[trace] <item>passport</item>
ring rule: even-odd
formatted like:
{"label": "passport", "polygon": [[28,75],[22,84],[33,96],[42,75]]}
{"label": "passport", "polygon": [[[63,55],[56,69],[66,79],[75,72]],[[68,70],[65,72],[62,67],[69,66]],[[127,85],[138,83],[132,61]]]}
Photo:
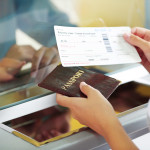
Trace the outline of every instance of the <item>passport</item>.
{"label": "passport", "polygon": [[61,65],[59,65],[40,83],[37,85],[39,86],[46,89],[50,90],[57,93],[71,97],[86,97],[80,90],[79,86],[82,81],[83,81],[90,85],[101,92],[102,93],[104,97],[108,98],[114,91],[117,87],[119,85],[120,81],[102,74],[91,71],[82,67],[64,67]]}

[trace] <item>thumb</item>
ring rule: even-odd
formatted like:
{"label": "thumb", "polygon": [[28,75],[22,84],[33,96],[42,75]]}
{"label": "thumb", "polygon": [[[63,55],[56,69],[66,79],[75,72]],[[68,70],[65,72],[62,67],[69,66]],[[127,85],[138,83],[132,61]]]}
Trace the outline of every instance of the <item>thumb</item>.
{"label": "thumb", "polygon": [[0,75],[0,82],[5,82],[13,79],[14,77],[11,75],[7,73],[4,73]]}
{"label": "thumb", "polygon": [[16,69],[22,67],[25,63],[25,61],[21,61],[16,59],[10,58],[6,58],[8,57],[4,58],[1,60],[1,66],[5,68],[12,68]]}
{"label": "thumb", "polygon": [[88,98],[91,94],[92,96],[92,93],[98,91],[92,87],[84,82],[81,82],[80,85],[80,89]]}
{"label": "thumb", "polygon": [[149,53],[150,55],[150,43],[143,39],[133,34],[124,34],[124,39],[129,43],[132,45],[139,47],[144,53],[148,60],[150,60]]}

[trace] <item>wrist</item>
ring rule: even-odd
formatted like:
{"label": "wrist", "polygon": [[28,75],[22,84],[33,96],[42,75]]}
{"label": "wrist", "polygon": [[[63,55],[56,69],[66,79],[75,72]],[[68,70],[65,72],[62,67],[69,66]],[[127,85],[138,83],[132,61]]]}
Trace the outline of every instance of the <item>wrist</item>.
{"label": "wrist", "polygon": [[104,133],[104,135],[103,135],[105,139],[108,143],[110,145],[111,149],[120,150],[120,149],[125,150],[130,150],[128,149],[136,150],[138,149],[134,144],[127,134],[117,118],[115,118],[117,119],[113,121],[105,128],[107,128]]}
{"label": "wrist", "polygon": [[[113,130],[113,128],[117,128],[115,127],[120,126],[120,124],[118,120],[115,115],[111,115],[113,116],[105,118],[102,120],[102,118],[96,117],[98,119],[94,119],[92,122],[89,122],[89,124],[85,124],[88,126],[99,134],[103,136],[105,138],[107,138]],[[93,122],[94,120],[96,121],[94,122]]]}
{"label": "wrist", "polygon": [[103,131],[104,129],[104,138],[107,139],[111,138],[111,136],[115,135],[113,134],[117,132],[115,131],[119,131],[119,132],[123,130],[124,130],[119,121],[115,116],[112,120],[108,120],[110,121],[106,123],[108,124],[105,125]]}

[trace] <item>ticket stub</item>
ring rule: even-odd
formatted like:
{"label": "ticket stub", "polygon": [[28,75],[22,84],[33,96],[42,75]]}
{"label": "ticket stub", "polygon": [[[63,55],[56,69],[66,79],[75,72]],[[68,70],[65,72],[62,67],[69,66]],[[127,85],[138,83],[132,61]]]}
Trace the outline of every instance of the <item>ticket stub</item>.
{"label": "ticket stub", "polygon": [[133,63],[140,62],[141,60],[139,55],[134,47],[126,42],[123,37],[124,32],[125,33],[130,33],[132,30],[128,27],[70,27],[58,26],[54,26],[55,34],[57,42],[57,44],[60,56],[61,62],[64,67],[79,66],[105,65],[120,64]]}

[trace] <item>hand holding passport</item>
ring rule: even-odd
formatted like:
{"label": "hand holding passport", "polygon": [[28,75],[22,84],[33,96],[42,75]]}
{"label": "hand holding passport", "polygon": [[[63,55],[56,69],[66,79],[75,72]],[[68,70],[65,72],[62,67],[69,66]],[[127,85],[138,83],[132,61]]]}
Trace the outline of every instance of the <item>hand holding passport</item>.
{"label": "hand holding passport", "polygon": [[55,92],[61,94],[72,97],[86,97],[80,90],[79,88],[80,82],[84,81],[85,82],[93,87],[98,90],[107,98],[112,94],[115,89],[116,89],[120,82],[115,79],[109,77],[102,74],[91,71],[86,69],[82,67],[64,67],[61,65],[59,65],[39,84],[39,86]]}

